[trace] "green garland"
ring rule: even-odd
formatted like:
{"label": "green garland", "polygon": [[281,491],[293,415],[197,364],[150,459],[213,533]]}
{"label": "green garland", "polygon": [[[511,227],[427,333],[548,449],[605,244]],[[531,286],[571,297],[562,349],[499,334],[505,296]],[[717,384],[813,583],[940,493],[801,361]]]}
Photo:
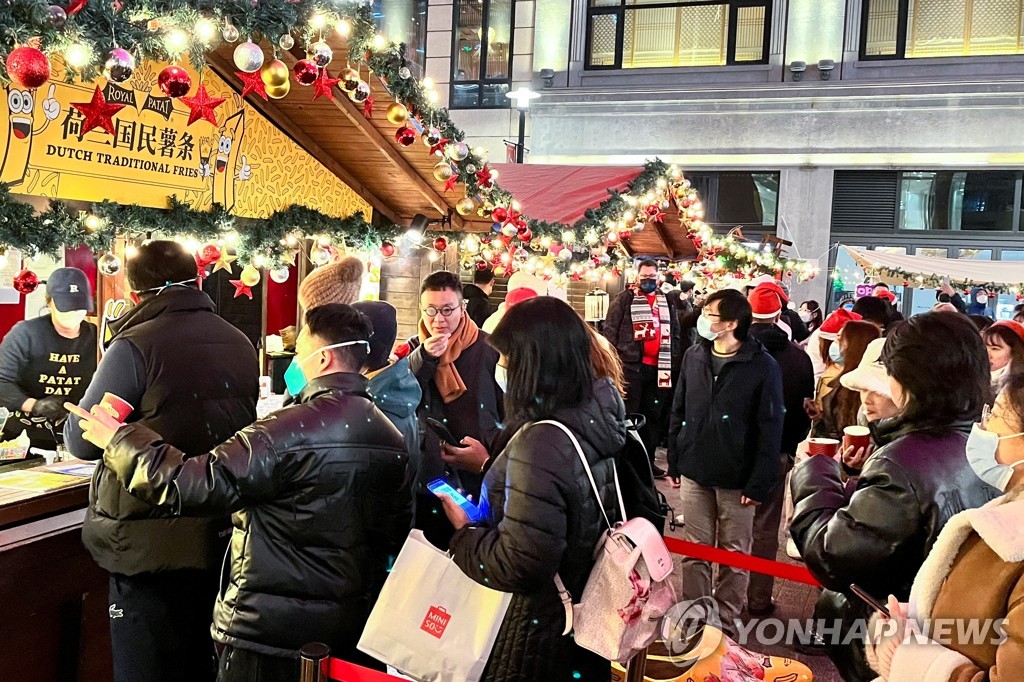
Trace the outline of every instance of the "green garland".
{"label": "green garland", "polygon": [[[937,289],[942,287],[948,277],[940,275],[924,275],[914,272],[901,269],[881,266],[864,268],[865,274],[870,278],[888,279],[894,281],[902,280],[900,283],[904,286],[923,288]],[[983,288],[987,291],[995,293],[1016,295],[1019,301],[1024,288],[1024,282],[1013,284],[984,282],[973,280],[948,278],[951,284],[973,288],[978,287]],[[841,281],[837,277],[835,281]]]}

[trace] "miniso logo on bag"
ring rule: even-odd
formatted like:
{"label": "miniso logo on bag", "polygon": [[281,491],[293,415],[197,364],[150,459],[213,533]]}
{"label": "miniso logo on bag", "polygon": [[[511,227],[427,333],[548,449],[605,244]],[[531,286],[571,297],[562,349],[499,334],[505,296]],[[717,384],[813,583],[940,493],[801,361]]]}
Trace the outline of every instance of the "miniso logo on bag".
{"label": "miniso logo on bag", "polygon": [[428,611],[420,627],[420,629],[437,638],[441,639],[450,620],[451,616],[443,607],[437,606],[431,606]]}

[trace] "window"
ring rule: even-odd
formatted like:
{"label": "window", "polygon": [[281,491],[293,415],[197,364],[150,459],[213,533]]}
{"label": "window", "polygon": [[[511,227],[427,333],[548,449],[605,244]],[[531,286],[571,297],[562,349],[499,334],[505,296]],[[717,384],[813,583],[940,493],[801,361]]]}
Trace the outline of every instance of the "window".
{"label": "window", "polygon": [[910,230],[942,230],[1013,231],[1015,200],[1019,173],[1012,171],[960,171],[907,172],[901,174],[900,228]]}
{"label": "window", "polygon": [[376,26],[379,31],[395,42],[406,44],[406,59],[411,63],[419,65],[421,75],[425,62],[426,35],[427,25],[427,0],[373,0],[371,8]]}
{"label": "window", "polygon": [[739,225],[756,231],[763,228],[773,232],[776,225],[777,207],[780,175],[776,172],[727,172],[711,173],[689,172],[685,175],[691,182],[700,197],[705,210],[705,222],[714,227],[730,229]]}
{"label": "window", "polygon": [[451,108],[495,108],[508,107],[510,102],[506,95],[511,85],[512,40],[514,15],[514,0],[457,0],[455,7],[456,25],[455,29],[451,100]]}
{"label": "window", "polygon": [[635,0],[590,0],[587,17],[587,69],[613,69],[692,66],[712,66],[767,63],[771,18],[771,0],[695,0],[683,1]]}
{"label": "window", "polygon": [[1024,54],[1022,23],[1024,0],[864,0],[862,20],[861,59],[890,59]]}

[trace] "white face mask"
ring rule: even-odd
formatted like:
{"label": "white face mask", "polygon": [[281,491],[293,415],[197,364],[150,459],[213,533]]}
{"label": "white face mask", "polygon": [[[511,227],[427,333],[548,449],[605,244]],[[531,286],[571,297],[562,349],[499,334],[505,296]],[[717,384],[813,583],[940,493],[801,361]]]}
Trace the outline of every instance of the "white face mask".
{"label": "white face mask", "polygon": [[992,384],[997,384],[1003,380],[1005,376],[1009,373],[1010,365],[1009,363],[1002,368],[997,370],[993,370],[990,372]]}
{"label": "white face mask", "polygon": [[84,321],[87,316],[87,311],[79,310],[63,312],[52,310],[51,317],[56,324],[66,329],[72,329],[76,328]]}
{"label": "white face mask", "polygon": [[971,467],[980,479],[1004,493],[1016,467],[1024,463],[1024,459],[1010,464],[1002,464],[995,458],[1000,441],[1024,436],[1024,433],[1001,436],[982,429],[981,425],[976,423],[973,427],[966,445],[966,455]]}
{"label": "white face mask", "polygon": [[812,315],[809,311],[801,310],[799,314],[800,319],[804,322],[810,322],[812,319]]}
{"label": "white face mask", "polygon": [[494,374],[495,382],[503,393],[507,393],[507,368],[501,365],[496,365]]}
{"label": "white face mask", "polygon": [[977,294],[976,299],[977,303],[983,305],[987,305],[989,298],[987,294]]}
{"label": "white face mask", "polygon": [[702,337],[710,341],[714,341],[718,337],[719,333],[712,330],[711,328],[712,322],[702,315],[698,317],[696,326],[698,334]]}

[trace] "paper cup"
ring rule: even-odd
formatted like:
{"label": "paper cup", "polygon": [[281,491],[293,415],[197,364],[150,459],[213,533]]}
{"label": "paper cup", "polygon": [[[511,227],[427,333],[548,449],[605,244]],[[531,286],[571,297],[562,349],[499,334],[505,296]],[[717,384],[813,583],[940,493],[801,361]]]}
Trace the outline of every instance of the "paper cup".
{"label": "paper cup", "polygon": [[100,405],[114,416],[119,422],[124,422],[135,408],[123,399],[111,393],[106,392],[101,400]]}
{"label": "paper cup", "polygon": [[840,442],[839,440],[826,438],[811,438],[808,442],[808,455],[824,455],[832,457],[838,453]]}
{"label": "paper cup", "polygon": [[856,450],[862,448],[866,448],[870,446],[870,431],[867,427],[859,426],[849,426],[844,429],[843,444],[844,451],[851,446]]}

